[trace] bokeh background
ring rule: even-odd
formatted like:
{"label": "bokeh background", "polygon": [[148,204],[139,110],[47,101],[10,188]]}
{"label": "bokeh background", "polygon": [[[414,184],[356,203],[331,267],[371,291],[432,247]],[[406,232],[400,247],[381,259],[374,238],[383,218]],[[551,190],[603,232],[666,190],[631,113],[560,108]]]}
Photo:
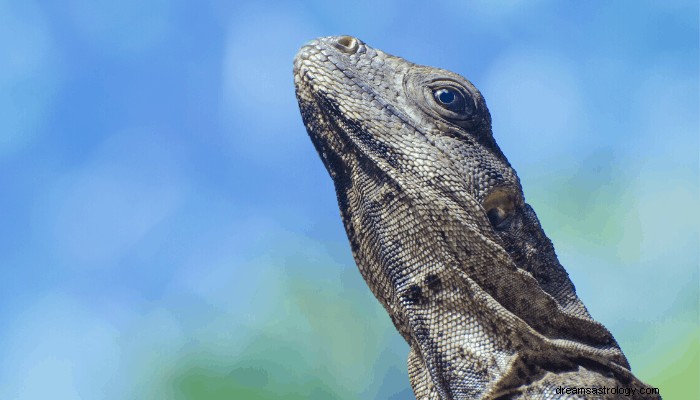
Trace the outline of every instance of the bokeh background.
{"label": "bokeh background", "polygon": [[590,312],[614,333],[639,377],[658,388],[667,399],[698,398],[698,283],[698,108],[698,4],[694,1],[432,1],[165,1],[0,1],[0,399],[413,399],[406,373],[407,348],[357,272],[341,224],[332,185],[304,130],[294,96],[291,61],[300,45],[316,36],[352,34],[376,47],[416,62],[454,70],[469,78],[483,92],[493,116],[495,137],[519,174],[527,195]]}

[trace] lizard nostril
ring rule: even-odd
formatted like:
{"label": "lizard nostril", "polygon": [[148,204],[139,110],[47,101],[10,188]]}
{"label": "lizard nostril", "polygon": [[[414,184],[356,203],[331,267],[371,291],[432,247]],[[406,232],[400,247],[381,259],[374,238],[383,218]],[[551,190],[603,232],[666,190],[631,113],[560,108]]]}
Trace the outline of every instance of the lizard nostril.
{"label": "lizard nostril", "polygon": [[354,54],[357,50],[359,46],[358,40],[353,37],[349,36],[339,36],[335,42],[335,47],[345,53],[350,54]]}

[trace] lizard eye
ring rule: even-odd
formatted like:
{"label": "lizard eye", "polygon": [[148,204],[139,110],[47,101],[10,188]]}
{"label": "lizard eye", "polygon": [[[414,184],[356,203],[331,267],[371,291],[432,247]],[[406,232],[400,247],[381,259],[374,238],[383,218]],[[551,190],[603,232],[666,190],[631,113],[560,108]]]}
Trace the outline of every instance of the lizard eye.
{"label": "lizard eye", "polygon": [[492,226],[497,230],[502,230],[508,227],[510,221],[515,211],[515,199],[513,195],[507,191],[501,189],[497,189],[488,195],[484,201],[483,206],[486,211],[486,214]]}
{"label": "lizard eye", "polygon": [[465,110],[465,106],[466,102],[464,97],[461,92],[453,88],[447,87],[442,87],[433,89],[433,95],[438,104],[444,108],[457,113],[463,113]]}
{"label": "lizard eye", "polygon": [[[476,89],[471,87],[470,83],[462,78],[449,76],[429,74],[407,74],[404,83],[405,87],[415,96],[416,103],[423,111],[432,116],[469,130],[474,127],[475,123],[484,118],[479,111],[479,103],[480,95]],[[485,116],[489,116],[486,111]]]}

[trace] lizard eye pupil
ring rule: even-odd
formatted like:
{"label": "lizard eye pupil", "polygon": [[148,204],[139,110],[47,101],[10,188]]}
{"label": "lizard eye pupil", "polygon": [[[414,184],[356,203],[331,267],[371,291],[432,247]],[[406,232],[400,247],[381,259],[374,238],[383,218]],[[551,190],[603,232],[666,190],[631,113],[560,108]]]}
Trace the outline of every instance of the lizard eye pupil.
{"label": "lizard eye pupil", "polygon": [[452,103],[455,101],[456,97],[455,93],[448,89],[440,89],[435,92],[435,96],[438,100],[440,102],[447,105]]}
{"label": "lizard eye pupil", "polygon": [[461,91],[455,88],[449,87],[439,87],[434,89],[433,90],[433,96],[438,105],[445,109],[455,113],[462,114],[466,112],[466,103],[465,98]]}

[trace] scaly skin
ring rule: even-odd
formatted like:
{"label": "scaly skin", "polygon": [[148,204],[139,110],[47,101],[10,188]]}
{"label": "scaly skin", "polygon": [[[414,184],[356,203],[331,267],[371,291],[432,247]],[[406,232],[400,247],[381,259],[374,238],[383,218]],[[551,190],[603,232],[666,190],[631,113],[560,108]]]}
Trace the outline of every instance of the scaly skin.
{"label": "scaly skin", "polygon": [[354,37],[322,37],[303,46],[294,60],[294,76],[300,111],[311,139],[334,182],[341,214],[357,265],[369,287],[388,312],[396,328],[411,347],[407,368],[416,399],[498,399],[615,398],[614,394],[558,394],[558,387],[626,387],[638,389],[633,398],[661,398],[638,394],[639,389],[648,387],[631,374],[629,364],[611,333],[588,314],[531,207],[526,204],[519,179],[493,138],[489,111],[479,91],[465,78],[445,70],[417,65],[368,46]]}

